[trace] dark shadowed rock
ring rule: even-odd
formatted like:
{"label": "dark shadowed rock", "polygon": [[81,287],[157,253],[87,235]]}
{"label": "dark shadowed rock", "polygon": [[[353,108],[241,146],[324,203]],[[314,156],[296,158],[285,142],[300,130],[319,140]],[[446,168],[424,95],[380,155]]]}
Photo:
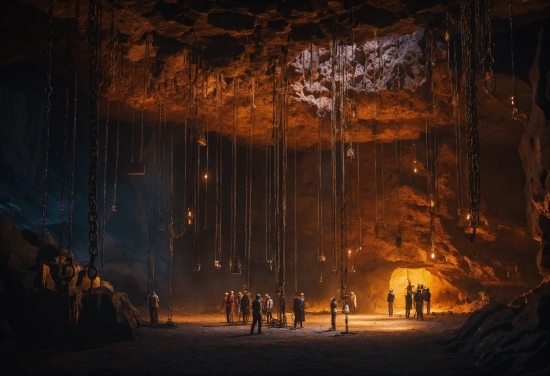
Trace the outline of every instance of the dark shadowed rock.
{"label": "dark shadowed rock", "polygon": [[77,331],[80,337],[86,342],[90,343],[111,342],[134,339],[135,338],[138,321],[135,316],[132,304],[130,302],[126,293],[117,292],[119,293],[96,293],[86,294],[82,297],[81,304],[81,311],[77,326]]}

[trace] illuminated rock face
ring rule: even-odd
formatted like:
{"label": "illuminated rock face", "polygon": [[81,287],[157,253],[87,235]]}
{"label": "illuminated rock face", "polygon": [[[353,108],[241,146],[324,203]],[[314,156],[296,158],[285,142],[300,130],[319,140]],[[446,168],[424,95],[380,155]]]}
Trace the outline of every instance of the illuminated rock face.
{"label": "illuminated rock face", "polygon": [[[188,126],[219,131],[230,140],[238,119],[238,248],[243,250],[244,143],[250,132],[253,82],[256,121],[252,129],[253,161],[252,287],[273,292],[274,277],[265,260],[265,146],[271,136],[274,62],[288,67],[289,167],[288,184],[287,295],[294,289],[293,154],[297,149],[297,199],[298,289],[305,292],[312,309],[326,309],[330,297],[340,289],[340,205],[336,211],[336,230],[333,241],[330,142],[332,59],[330,52],[335,15],[344,26],[352,6],[356,19],[354,34],[342,40],[350,95],[357,112],[350,120],[355,159],[346,158],[346,192],[343,197],[337,182],[338,205],[346,198],[346,238],[343,252],[349,268],[348,290],[358,294],[359,310],[385,312],[387,289],[394,287],[401,305],[403,271],[409,270],[412,283],[430,286],[438,310],[468,311],[488,302],[505,302],[548,277],[548,145],[547,79],[548,48],[540,48],[531,73],[532,90],[525,81],[528,53],[518,55],[516,84],[521,116],[518,122],[511,120],[509,98],[512,91],[508,54],[496,56],[497,90],[490,96],[483,92],[481,78],[478,83],[482,213],[474,247],[469,243],[467,158],[464,122],[458,135],[453,119],[451,80],[443,34],[434,33],[433,73],[426,75],[426,35],[420,11],[444,16],[445,7],[437,2],[366,2],[248,1],[232,3],[221,1],[124,1],[114,12],[123,64],[112,88],[108,77],[110,10],[104,9],[102,57],[103,77],[101,115],[106,119],[106,99],[111,100],[111,110],[122,103],[122,149],[118,213],[107,213],[107,264],[104,278],[130,294],[134,302],[141,302],[147,281],[148,229],[151,182],[162,181],[164,224],[168,214],[167,161],[162,176],[126,177],[131,136],[132,106],[139,125],[142,108],[145,120],[145,159],[151,172],[153,148],[151,126],[159,123],[158,104],[166,105],[166,121],[176,129],[176,192],[181,196],[183,148],[182,122],[189,118]],[[0,212],[22,229],[39,224],[43,145],[43,86],[20,89],[15,83],[11,89],[1,88],[2,163],[6,170]],[[243,277],[226,274],[230,244],[231,144],[224,144],[223,249],[222,270],[213,269],[213,221],[201,232],[202,272],[194,274],[193,236],[189,232],[176,242],[176,297],[199,310],[215,307],[220,290],[241,289]],[[3,17],[13,32],[5,38],[10,53],[1,56],[2,65],[44,62],[45,50],[45,1],[13,1]],[[65,50],[62,28],[73,15],[72,3],[62,2],[55,9],[54,77],[63,83]],[[86,218],[87,127],[83,114],[77,174],[77,218]],[[325,263],[317,264],[317,194],[318,180],[317,136],[321,114],[323,232]],[[87,61],[85,8],[81,10],[79,68],[82,107],[87,101]],[[158,233],[157,273],[163,302],[168,302],[166,231]],[[516,14],[536,17],[548,10],[548,4],[523,2],[514,5]],[[87,222],[77,223],[75,250],[82,260],[87,259]],[[431,144],[438,171],[431,181],[437,192],[429,198],[426,144]],[[494,1],[494,25],[507,23],[507,1]],[[52,150],[54,180],[60,177],[60,141]],[[509,35],[495,29],[498,51],[505,51]],[[209,219],[214,219],[214,179],[209,179]],[[429,208],[435,206],[434,254],[431,249]],[[58,185],[52,184],[51,207],[59,209]],[[532,29],[517,32],[523,41],[533,39]],[[52,211],[47,221],[54,233],[58,217]],[[210,171],[213,178],[213,139],[210,134]],[[62,106],[56,106],[56,126],[62,123]],[[436,19],[427,21],[430,29],[443,28]],[[178,221],[184,203],[178,195]],[[461,95],[457,109],[464,113],[464,100]],[[337,265],[331,265],[335,243]],[[329,276],[334,266],[339,272],[335,278]],[[114,171],[113,159],[109,160],[109,174]],[[112,137],[108,157],[113,157]],[[198,55],[206,64],[196,64]],[[64,91],[60,83],[55,95]]]}

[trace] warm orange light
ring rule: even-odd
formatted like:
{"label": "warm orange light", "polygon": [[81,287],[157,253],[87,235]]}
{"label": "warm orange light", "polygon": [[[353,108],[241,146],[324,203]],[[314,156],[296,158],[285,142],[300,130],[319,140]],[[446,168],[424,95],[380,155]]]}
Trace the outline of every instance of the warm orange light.
{"label": "warm orange light", "polygon": [[206,172],[204,175],[204,179],[208,179],[208,175]]}
{"label": "warm orange light", "polygon": [[435,254],[433,251],[431,254],[431,258],[434,259],[435,258]]}

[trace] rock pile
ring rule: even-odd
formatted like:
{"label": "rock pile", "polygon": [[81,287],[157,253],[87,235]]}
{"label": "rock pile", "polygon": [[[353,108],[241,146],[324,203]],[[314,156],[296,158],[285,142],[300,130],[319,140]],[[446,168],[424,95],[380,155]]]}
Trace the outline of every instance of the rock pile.
{"label": "rock pile", "polygon": [[47,345],[58,345],[71,341],[91,343],[121,341],[135,338],[136,330],[139,322],[126,293],[116,292],[109,283],[96,278],[92,286],[84,267],[75,261],[75,272],[68,278],[63,278],[61,272],[68,259],[67,250],[58,248],[51,238],[47,238],[41,256],[41,262],[36,262],[38,251],[36,234],[26,231],[22,234],[8,222],[0,218],[0,276],[2,283],[0,294],[0,339],[2,346],[22,343],[33,346]]}
{"label": "rock pile", "polygon": [[478,359],[478,365],[482,365],[496,374],[515,374],[546,375],[550,373],[550,359],[548,355],[550,351],[550,283],[546,282],[516,298],[507,305],[497,305],[484,308],[475,312],[463,326],[447,346],[447,351],[461,351],[466,352]]}

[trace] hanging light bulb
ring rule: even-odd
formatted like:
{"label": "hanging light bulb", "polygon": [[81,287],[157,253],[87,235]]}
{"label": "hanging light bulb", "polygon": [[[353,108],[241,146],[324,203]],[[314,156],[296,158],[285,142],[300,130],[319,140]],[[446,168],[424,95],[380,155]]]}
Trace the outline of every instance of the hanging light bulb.
{"label": "hanging light bulb", "polygon": [[194,270],[195,272],[199,272],[201,267],[201,264],[200,263],[196,263]]}
{"label": "hanging light bulb", "polygon": [[206,146],[206,139],[203,133],[201,131],[201,133],[198,138],[198,141],[197,141],[200,146]]}
{"label": "hanging light bulb", "polygon": [[467,220],[470,220],[470,214],[467,214],[466,217]]}
{"label": "hanging light bulb", "polygon": [[355,105],[356,104],[353,104],[351,110],[351,112],[352,118],[356,118],[357,116],[357,109]]}
{"label": "hanging light bulb", "polygon": [[348,258],[351,258],[351,255],[352,251],[350,247],[348,250]]}
{"label": "hanging light bulb", "polygon": [[355,155],[355,152],[351,144],[349,146],[348,144],[347,153],[346,151],[347,157],[348,157],[352,159],[354,159]]}
{"label": "hanging light bulb", "polygon": [[435,202],[433,198],[433,196],[434,195],[430,194],[430,206],[433,207],[435,206]]}
{"label": "hanging light bulb", "polygon": [[319,257],[319,261],[321,262],[325,262],[326,260],[326,256],[322,253]]}
{"label": "hanging light bulb", "polygon": [[215,261],[215,266],[218,270],[219,269],[221,268],[221,264],[220,261],[216,260]]}
{"label": "hanging light bulb", "polygon": [[193,220],[194,216],[191,210],[188,207],[187,214],[188,225],[192,225],[193,224]]}
{"label": "hanging light bulb", "polygon": [[204,179],[208,179],[208,174],[207,171],[204,175]]}
{"label": "hanging light bulb", "polygon": [[432,251],[431,256],[432,259],[435,259],[435,253],[436,252]]}
{"label": "hanging light bulb", "polygon": [[413,160],[413,172],[416,173],[417,173],[418,169],[417,171],[417,161],[415,157]]}
{"label": "hanging light bulb", "polygon": [[356,253],[360,251],[361,249],[362,251],[362,247],[360,244],[356,249]]}

